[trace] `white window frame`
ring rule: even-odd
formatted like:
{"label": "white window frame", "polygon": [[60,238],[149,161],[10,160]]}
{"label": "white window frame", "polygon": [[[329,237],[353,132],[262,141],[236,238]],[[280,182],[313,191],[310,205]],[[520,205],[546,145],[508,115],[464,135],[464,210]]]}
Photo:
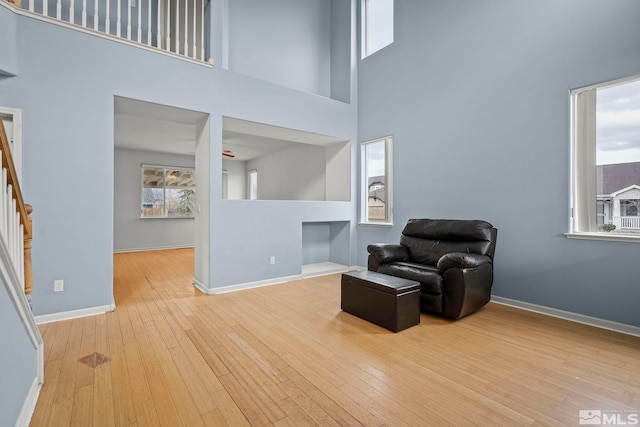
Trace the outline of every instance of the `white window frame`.
{"label": "white window frame", "polygon": [[391,40],[387,43],[381,46],[376,47],[374,51],[370,44],[370,37],[371,31],[375,31],[375,28],[371,28],[371,25],[369,17],[369,3],[374,0],[361,0],[361,58],[363,59],[379,51],[393,43],[395,35],[394,22],[394,8],[395,10],[394,0],[375,0],[377,1],[392,1],[392,13],[390,18],[391,30]]}
{"label": "white window frame", "polygon": [[[247,199],[250,200],[258,200],[258,173],[257,169],[252,169],[247,172]],[[255,176],[255,197],[253,197],[252,176]]]}
{"label": "white window frame", "polygon": [[[393,225],[393,175],[392,171],[393,159],[392,153],[393,141],[393,135],[386,136],[367,141],[361,143],[361,169],[362,183],[361,188],[362,192],[361,203],[362,207],[361,212],[361,225],[388,226]],[[368,166],[367,145],[384,141],[385,151],[385,196],[387,200],[385,200],[385,215],[386,221],[371,221],[368,217],[368,196],[369,192],[368,183]]]}
{"label": "white window frame", "polygon": [[597,222],[596,155],[596,93],[598,89],[625,84],[640,80],[640,75],[628,77],[570,90],[570,101],[571,105],[570,118],[571,122],[570,133],[571,146],[570,155],[570,197],[569,232],[565,233],[566,238],[577,239],[619,241],[640,243],[640,235],[625,233],[611,233],[603,231],[598,231]]}
{"label": "white window frame", "polygon": [[8,135],[11,134],[9,142],[11,152],[17,177],[20,183],[22,180],[22,110],[8,107],[0,106],[0,116],[11,116],[12,126],[11,132],[5,128]]}
{"label": "white window frame", "polygon": [[[166,180],[167,172],[178,170],[191,171],[195,173],[195,168],[190,167],[178,166],[155,165],[151,164],[141,164],[140,194],[140,218],[144,220],[165,219],[191,219],[195,218],[195,212],[193,209],[190,216],[182,216],[172,217],[168,216],[166,208]],[[143,204],[142,194],[144,190],[144,173],[145,169],[164,169],[163,190],[163,194],[165,202],[163,204],[163,216],[144,216],[143,211]],[[195,190],[195,184],[194,186],[194,192]]]}

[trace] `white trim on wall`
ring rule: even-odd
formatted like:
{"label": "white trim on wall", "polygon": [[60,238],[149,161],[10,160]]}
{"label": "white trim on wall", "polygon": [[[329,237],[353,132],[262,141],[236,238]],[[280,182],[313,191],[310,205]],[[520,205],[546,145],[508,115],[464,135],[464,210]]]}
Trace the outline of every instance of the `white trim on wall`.
{"label": "white trim on wall", "polygon": [[114,304],[87,308],[62,312],[43,315],[35,316],[35,320],[38,325],[43,324],[60,321],[102,314],[109,312],[115,311],[116,307]]}
{"label": "white trim on wall", "polygon": [[193,245],[177,245],[173,246],[162,246],[158,247],[138,248],[124,249],[118,250],[114,250],[114,253],[122,253],[137,252],[141,252],[161,250],[182,249],[192,248],[196,247]]}
{"label": "white trim on wall", "polygon": [[495,303],[509,306],[554,317],[595,327],[625,334],[640,337],[640,327],[611,321],[562,310],[511,299],[497,296],[492,296],[491,301]]}
{"label": "white trim on wall", "polygon": [[201,291],[206,294],[214,295],[244,290],[254,288],[279,284],[316,277],[350,271],[359,271],[367,268],[356,266],[352,266],[347,268],[333,271],[328,271],[325,273],[321,273],[305,276],[301,274],[257,281],[237,284],[213,288],[208,288],[203,284],[194,279],[192,284]]}
{"label": "white trim on wall", "polygon": [[28,426],[30,420],[34,410],[44,379],[44,364],[43,341],[35,320],[30,306],[24,291],[23,286],[15,270],[12,266],[11,257],[3,239],[0,239],[0,277],[1,277],[8,295],[13,304],[29,338],[36,352],[36,375],[30,388],[28,395],[26,396],[17,421],[15,426]]}
{"label": "white trim on wall", "polygon": [[[30,388],[22,407],[17,420],[15,424],[16,427],[28,427],[30,423],[39,395],[42,383],[38,378],[34,378],[33,382]],[[41,357],[39,354],[39,359]]]}

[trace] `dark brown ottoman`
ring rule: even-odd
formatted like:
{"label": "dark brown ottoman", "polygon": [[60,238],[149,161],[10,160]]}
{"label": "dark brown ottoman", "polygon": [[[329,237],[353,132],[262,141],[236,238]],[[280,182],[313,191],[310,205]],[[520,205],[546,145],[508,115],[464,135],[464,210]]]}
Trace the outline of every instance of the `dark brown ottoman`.
{"label": "dark brown ottoman", "polygon": [[398,332],[420,323],[420,286],[419,282],[365,270],[361,271],[343,274],[341,282],[341,306],[342,310],[390,330],[394,332]]}

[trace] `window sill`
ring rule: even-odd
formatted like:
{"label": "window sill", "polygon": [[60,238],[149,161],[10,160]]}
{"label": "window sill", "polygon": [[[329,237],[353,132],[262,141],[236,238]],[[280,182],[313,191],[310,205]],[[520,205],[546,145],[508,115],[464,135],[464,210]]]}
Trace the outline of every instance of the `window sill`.
{"label": "window sill", "polygon": [[196,217],[192,216],[190,217],[140,217],[141,220],[158,220],[167,219],[171,220],[188,219],[193,219]]}
{"label": "window sill", "polygon": [[571,239],[592,240],[611,241],[640,243],[640,234],[637,235],[633,234],[616,234],[606,233],[586,232],[581,233],[567,233],[563,234],[568,238]]}
{"label": "window sill", "polygon": [[356,225],[363,226],[376,226],[389,227],[393,226],[393,223],[381,222],[360,222]]}

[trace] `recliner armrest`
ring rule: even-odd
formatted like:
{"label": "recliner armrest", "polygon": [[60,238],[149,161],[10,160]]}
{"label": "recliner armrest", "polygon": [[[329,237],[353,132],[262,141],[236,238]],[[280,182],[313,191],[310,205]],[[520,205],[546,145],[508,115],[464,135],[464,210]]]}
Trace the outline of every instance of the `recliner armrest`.
{"label": "recliner armrest", "polygon": [[409,259],[409,255],[408,251],[406,247],[398,244],[392,244],[378,243],[376,244],[371,244],[367,246],[368,253],[375,257],[380,263],[387,263],[395,261],[406,261]]}
{"label": "recliner armrest", "polygon": [[437,266],[439,273],[441,273],[448,269],[453,267],[462,268],[470,268],[477,267],[484,264],[492,264],[492,260],[489,256],[470,253],[452,252],[444,255],[437,261]]}

